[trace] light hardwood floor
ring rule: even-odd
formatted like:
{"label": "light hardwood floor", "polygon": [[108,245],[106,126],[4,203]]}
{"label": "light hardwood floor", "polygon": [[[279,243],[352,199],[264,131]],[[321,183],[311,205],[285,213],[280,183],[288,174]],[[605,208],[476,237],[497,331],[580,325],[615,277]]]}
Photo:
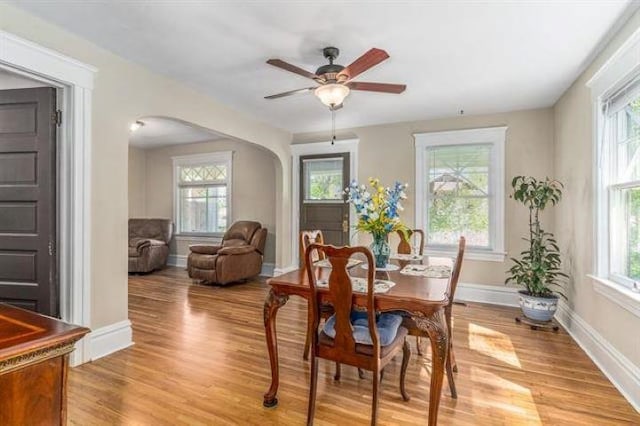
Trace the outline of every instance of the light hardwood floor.
{"label": "light hardwood floor", "polygon": [[[69,375],[68,404],[70,424],[134,424],[145,425],[182,424],[301,425],[305,423],[308,391],[308,363],[302,360],[307,307],[295,297],[279,312],[278,322],[281,368],[280,405],[274,409],[262,408],[262,394],[268,388],[270,375],[264,337],[262,307],[268,286],[258,281],[227,287],[194,286],[181,269],[169,268],[159,273],[129,278],[129,314],[133,324],[135,346],[72,370]],[[536,332],[514,323],[515,309],[475,304],[454,307],[454,342],[459,368],[456,378],[459,396],[457,400],[451,399],[445,382],[439,417],[440,425],[577,425],[640,424],[640,417],[566,333]],[[344,366],[340,383],[333,381],[333,365],[321,360],[316,415],[316,425],[345,425],[368,424],[370,411],[371,377],[359,380],[356,369]],[[403,402],[398,390],[399,357],[389,365],[383,381],[379,416],[380,424],[426,424],[430,364],[428,358],[420,358],[415,351],[415,339],[411,339],[413,350],[407,377],[407,387],[412,397],[408,403]]]}

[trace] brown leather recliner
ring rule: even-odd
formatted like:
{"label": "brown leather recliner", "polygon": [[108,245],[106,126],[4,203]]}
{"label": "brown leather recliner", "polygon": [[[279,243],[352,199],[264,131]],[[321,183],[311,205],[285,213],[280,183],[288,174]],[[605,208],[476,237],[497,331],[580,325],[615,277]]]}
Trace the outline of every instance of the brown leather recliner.
{"label": "brown leather recliner", "polygon": [[167,219],[129,219],[128,273],[146,273],[161,268],[166,264],[169,253],[169,244],[171,240],[173,232],[173,225],[171,220]]}
{"label": "brown leather recliner", "polygon": [[188,273],[190,278],[218,284],[226,284],[232,282],[254,277],[260,274],[262,268],[264,249],[266,241],[267,229],[262,227],[260,223],[251,221],[238,221],[233,224],[224,235],[221,245],[191,245],[187,265]]}

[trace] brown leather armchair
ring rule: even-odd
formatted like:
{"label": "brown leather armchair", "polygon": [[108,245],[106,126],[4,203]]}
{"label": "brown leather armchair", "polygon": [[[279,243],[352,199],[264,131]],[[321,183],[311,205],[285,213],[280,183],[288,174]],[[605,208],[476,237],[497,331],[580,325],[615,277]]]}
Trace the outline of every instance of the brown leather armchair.
{"label": "brown leather armchair", "polygon": [[267,229],[262,227],[260,223],[251,221],[238,221],[233,224],[224,235],[221,245],[191,245],[187,265],[188,273],[190,278],[218,284],[226,284],[232,282],[254,277],[260,274],[262,268],[264,249],[266,241]]}
{"label": "brown leather armchair", "polygon": [[167,219],[129,219],[128,273],[146,273],[161,268],[166,264],[169,253],[169,244],[171,240],[173,232],[173,225],[171,220]]}

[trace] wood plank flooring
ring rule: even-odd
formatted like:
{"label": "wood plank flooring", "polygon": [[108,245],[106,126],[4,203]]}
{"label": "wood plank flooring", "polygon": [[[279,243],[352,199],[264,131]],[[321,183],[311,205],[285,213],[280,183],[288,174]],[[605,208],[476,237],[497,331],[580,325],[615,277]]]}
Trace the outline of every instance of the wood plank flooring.
{"label": "wood plank flooring", "polygon": [[[129,278],[129,313],[133,326],[135,346],[71,370],[69,375],[68,410],[70,424],[84,425],[105,424],[158,425],[170,424],[199,425],[305,425],[308,388],[308,363],[302,360],[306,315],[306,306],[294,297],[279,311],[278,320],[281,378],[278,408],[263,409],[262,396],[269,384],[270,374],[264,338],[262,307],[268,286],[259,281],[225,287],[193,285],[182,269],[168,268],[160,273]],[[440,425],[581,425],[640,424],[640,417],[566,333],[536,332],[514,323],[515,309],[475,304],[454,307],[455,328],[454,341],[459,368],[456,378],[459,396],[456,401],[451,398],[445,381],[439,419]],[[370,423],[371,377],[359,380],[356,369],[344,366],[340,383],[333,380],[333,366],[321,359],[315,425],[357,425]],[[379,417],[381,424],[426,424],[430,367],[428,343],[423,342],[425,358],[416,355],[415,339],[411,339],[412,355],[407,376],[407,387],[412,397],[408,403],[403,402],[398,389],[399,357],[388,366],[382,386]]]}

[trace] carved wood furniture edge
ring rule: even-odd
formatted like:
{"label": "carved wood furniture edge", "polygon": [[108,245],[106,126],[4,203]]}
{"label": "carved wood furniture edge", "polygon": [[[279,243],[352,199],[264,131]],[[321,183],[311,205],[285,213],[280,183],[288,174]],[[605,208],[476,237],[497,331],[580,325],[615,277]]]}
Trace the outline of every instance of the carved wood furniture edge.
{"label": "carved wood furniture edge", "polygon": [[39,349],[34,351],[16,355],[0,361],[0,374],[4,374],[11,371],[39,362],[67,354],[73,351],[76,339],[60,343],[47,347]]}

